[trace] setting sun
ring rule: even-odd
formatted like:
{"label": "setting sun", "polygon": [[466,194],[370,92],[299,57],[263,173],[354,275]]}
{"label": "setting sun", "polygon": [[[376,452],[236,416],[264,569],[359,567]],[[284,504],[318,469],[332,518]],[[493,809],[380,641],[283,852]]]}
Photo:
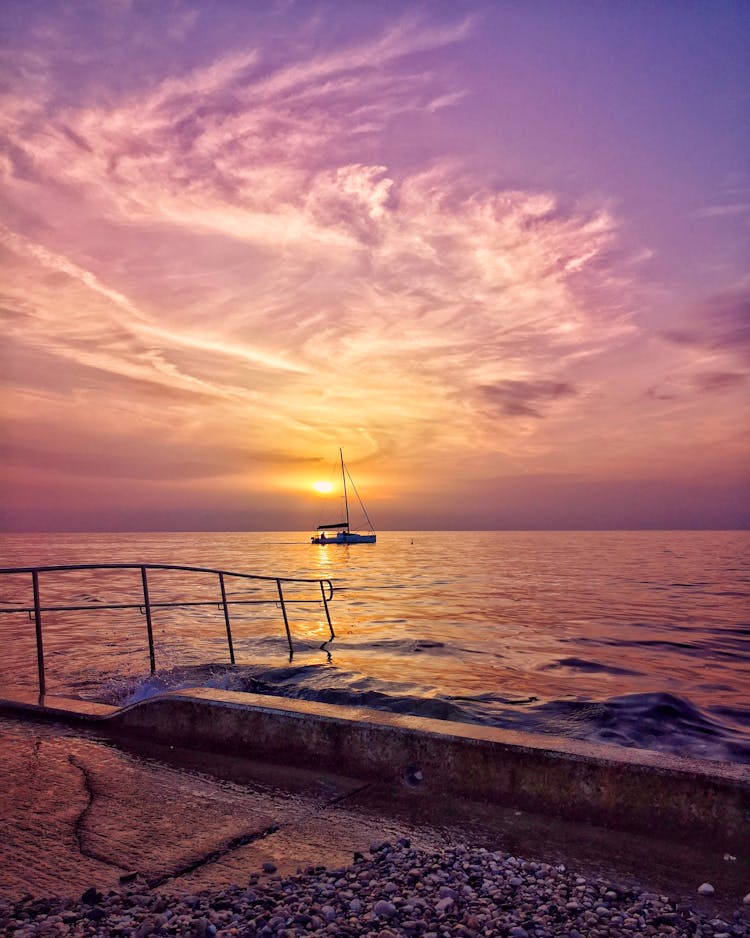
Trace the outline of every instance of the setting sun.
{"label": "setting sun", "polygon": [[330,494],[333,490],[333,486],[332,482],[319,480],[312,483],[312,487],[314,491],[320,494]]}

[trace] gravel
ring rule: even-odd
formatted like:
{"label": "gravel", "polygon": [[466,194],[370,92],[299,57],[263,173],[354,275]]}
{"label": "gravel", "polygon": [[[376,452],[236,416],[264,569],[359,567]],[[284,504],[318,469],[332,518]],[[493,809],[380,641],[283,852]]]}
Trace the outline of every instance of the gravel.
{"label": "gravel", "polygon": [[26,897],[15,904],[0,898],[0,934],[17,938],[40,935],[111,936],[142,938],[151,935],[175,935],[202,938],[237,936],[244,938],[296,938],[305,934],[335,938],[474,938],[607,938],[644,938],[648,936],[695,936],[699,938],[737,938],[750,935],[750,909],[739,901],[737,910],[726,920],[661,895],[634,890],[608,880],[582,877],[564,868],[477,848],[455,846],[440,853],[417,852],[404,838],[395,845],[385,843],[371,846],[369,857],[356,854],[353,865],[345,869],[310,868],[291,877],[253,875],[248,885],[191,894],[152,891],[137,877],[124,884],[122,890],[102,894],[94,885],[76,899]]}

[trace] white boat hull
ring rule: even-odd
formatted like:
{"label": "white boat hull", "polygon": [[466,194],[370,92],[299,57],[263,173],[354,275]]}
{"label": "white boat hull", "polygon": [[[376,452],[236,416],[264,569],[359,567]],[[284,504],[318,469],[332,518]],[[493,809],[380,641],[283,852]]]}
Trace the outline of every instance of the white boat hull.
{"label": "white boat hull", "polygon": [[349,532],[338,532],[333,536],[323,535],[314,535],[311,539],[311,543],[324,545],[329,544],[376,543],[376,534],[360,534]]}

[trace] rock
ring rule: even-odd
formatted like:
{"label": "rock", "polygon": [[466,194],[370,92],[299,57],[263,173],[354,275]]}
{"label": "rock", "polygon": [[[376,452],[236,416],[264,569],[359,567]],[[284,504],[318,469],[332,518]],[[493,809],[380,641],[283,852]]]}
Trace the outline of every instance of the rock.
{"label": "rock", "polygon": [[205,918],[198,918],[193,924],[191,935],[191,938],[206,938],[209,921]]}
{"label": "rock", "polygon": [[126,883],[131,882],[136,879],[139,875],[137,871],[129,871],[122,874],[119,878],[120,883]]}
{"label": "rock", "polygon": [[[719,938],[738,938],[746,933],[746,912],[739,909],[730,923],[708,915],[689,902],[678,902],[664,895],[627,889],[602,878],[584,877],[555,866],[470,847],[447,846],[434,854],[380,843],[371,854],[344,869],[327,872],[320,866],[307,866],[295,876],[263,877],[277,867],[270,863],[251,878],[252,888],[239,885],[174,896],[155,887],[146,893],[143,879],[134,890],[111,891],[103,898],[93,886],[77,900],[41,897],[12,902],[0,896],[0,933],[8,926],[20,937],[67,934],[79,938],[106,933],[114,938],[166,938],[166,934],[194,938],[211,938],[218,934],[231,938],[297,938],[310,933],[329,938],[495,938],[551,938],[560,934],[570,938]],[[701,897],[715,895],[712,885],[704,882],[698,891]],[[743,908],[750,906],[750,894],[746,895]]]}
{"label": "rock", "polygon": [[392,903],[385,900],[378,900],[373,907],[373,914],[376,916],[390,918],[396,914],[396,907]]}
{"label": "rock", "polygon": [[141,923],[137,930],[135,932],[135,938],[145,938],[153,933],[154,928],[152,920],[150,918],[146,918]]}
{"label": "rock", "polygon": [[271,874],[277,872],[277,866],[272,862],[268,861],[263,863],[262,868],[264,873]]}

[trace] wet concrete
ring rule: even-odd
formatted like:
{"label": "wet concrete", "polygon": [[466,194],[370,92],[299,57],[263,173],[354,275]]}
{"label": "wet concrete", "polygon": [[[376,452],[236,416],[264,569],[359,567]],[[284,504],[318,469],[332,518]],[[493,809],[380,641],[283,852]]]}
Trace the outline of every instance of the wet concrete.
{"label": "wet concrete", "polygon": [[445,791],[453,796],[494,803],[622,830],[709,843],[750,860],[750,768],[571,739],[316,702],[204,688],[189,688],[150,698],[100,720],[113,731],[250,756],[288,766],[317,765],[329,771],[343,771],[363,779],[414,788],[435,795]]}
{"label": "wet concrete", "polygon": [[[98,889],[119,888],[136,873],[139,885],[188,892],[246,882],[269,862],[282,874],[313,866],[341,867],[351,862],[355,850],[366,853],[371,843],[407,837],[415,846],[431,850],[456,842],[480,845],[554,863],[669,895],[688,897],[710,909],[735,908],[750,888],[750,866],[714,850],[570,823],[498,805],[407,790],[402,787],[345,777],[320,770],[302,770],[132,740],[104,740],[82,730],[0,718],[0,828],[0,894],[14,899],[24,895],[78,895],[94,884]],[[696,886],[708,879],[717,889],[714,900],[696,900]]]}
{"label": "wet concrete", "polygon": [[687,842],[706,843],[750,861],[750,766],[713,762],[572,739],[303,700],[196,687],[161,694],[120,709],[91,702],[50,697],[0,702],[0,712],[15,712],[39,719],[62,719],[120,737],[132,736],[221,753],[227,752],[289,768],[315,765],[328,772],[343,772],[371,783],[382,783],[409,788],[437,797],[442,794],[545,814],[559,818]]}

